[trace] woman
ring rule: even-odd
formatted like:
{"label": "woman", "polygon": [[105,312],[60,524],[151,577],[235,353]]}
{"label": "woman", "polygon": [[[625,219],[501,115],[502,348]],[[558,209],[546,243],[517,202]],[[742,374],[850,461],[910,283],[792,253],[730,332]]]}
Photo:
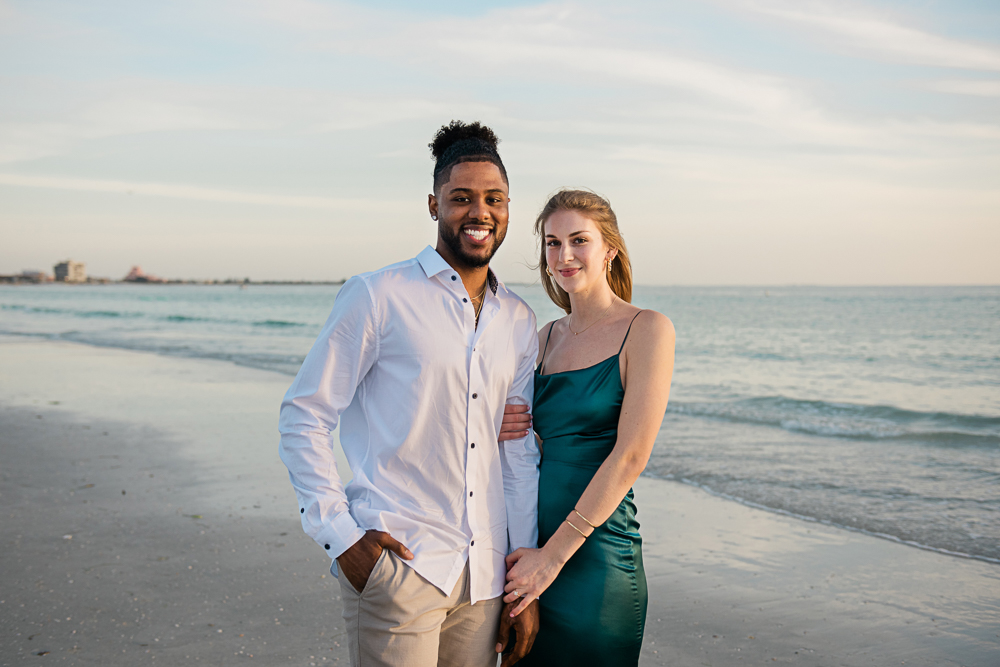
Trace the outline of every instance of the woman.
{"label": "woman", "polygon": [[[537,598],[540,604],[541,627],[531,651],[521,665],[637,665],[641,647],[647,599],[638,526],[631,487],[646,465],[666,408],[673,367],[674,331],[670,320],[660,313],[631,306],[631,268],[614,212],[607,201],[590,191],[563,190],[552,197],[536,219],[535,232],[542,237],[540,267],[542,284],[550,298],[568,314],[539,330],[539,355],[535,378],[533,426],[542,443],[539,489],[539,549],[519,549],[509,556],[505,603],[521,599],[511,614],[516,615]],[[503,439],[526,434],[516,415],[505,416]]]}

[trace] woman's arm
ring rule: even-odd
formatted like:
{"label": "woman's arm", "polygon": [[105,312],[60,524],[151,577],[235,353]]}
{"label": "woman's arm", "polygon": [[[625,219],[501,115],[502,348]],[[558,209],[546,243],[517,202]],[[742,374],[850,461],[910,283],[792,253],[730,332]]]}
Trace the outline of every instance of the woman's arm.
{"label": "woman's arm", "polygon": [[599,526],[609,519],[645,467],[651,452],[667,406],[674,361],[675,331],[669,319],[656,311],[644,311],[635,321],[625,353],[625,390],[615,447],[590,482],[571,513],[540,550],[517,550],[508,557],[508,579],[505,602],[523,598],[512,613],[516,615],[549,586],[563,566],[593,531],[591,524]]}

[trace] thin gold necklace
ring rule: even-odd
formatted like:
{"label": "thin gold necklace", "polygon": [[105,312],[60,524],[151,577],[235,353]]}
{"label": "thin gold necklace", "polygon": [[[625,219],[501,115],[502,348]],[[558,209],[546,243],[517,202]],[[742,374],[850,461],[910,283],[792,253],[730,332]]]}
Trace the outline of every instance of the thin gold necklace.
{"label": "thin gold necklace", "polygon": [[[478,326],[478,322],[481,311],[485,301],[484,297],[488,286],[488,280],[487,283],[479,296],[473,298],[473,301],[475,317],[476,326]],[[478,308],[475,306],[475,302],[477,299],[481,299]]]}
{"label": "thin gold necklace", "polygon": [[570,319],[567,325],[570,330],[575,336],[580,334],[584,332],[590,328],[595,324],[603,319],[608,314],[615,303],[617,299],[617,295],[614,295],[612,302],[602,316],[580,331],[579,332],[573,331],[571,324],[573,317],[572,313],[570,316]]}

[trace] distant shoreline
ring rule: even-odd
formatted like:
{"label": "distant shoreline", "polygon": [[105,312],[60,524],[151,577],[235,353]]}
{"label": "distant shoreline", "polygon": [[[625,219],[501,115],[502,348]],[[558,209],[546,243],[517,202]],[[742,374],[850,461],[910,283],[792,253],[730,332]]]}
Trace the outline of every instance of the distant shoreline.
{"label": "distant shoreline", "polygon": [[[236,279],[176,279],[147,281],[115,280],[103,278],[89,278],[85,281],[75,282],[48,280],[43,281],[26,279],[20,276],[0,275],[0,285],[74,285],[78,286],[143,284],[148,285],[223,285],[227,286],[250,285],[256,286],[267,285],[285,286],[304,285],[343,285],[347,279],[343,278],[336,280],[262,280]],[[718,284],[671,284],[667,285],[636,283],[633,288],[720,289],[755,289],[764,290],[803,289],[969,289],[991,289],[1000,287],[1000,284],[867,284],[863,285],[794,283],[788,284],[750,284],[740,285]],[[503,281],[507,286],[533,286],[539,284],[537,280],[533,282]]]}
{"label": "distant shoreline", "polygon": [[254,285],[341,285],[345,283],[346,279],[327,281],[301,280],[268,280],[260,281],[232,279],[209,279],[131,280],[91,279],[84,281],[76,282],[47,280],[43,281],[22,279],[18,276],[0,276],[0,284],[19,285],[66,285],[81,286],[104,285],[223,285],[231,286]]}

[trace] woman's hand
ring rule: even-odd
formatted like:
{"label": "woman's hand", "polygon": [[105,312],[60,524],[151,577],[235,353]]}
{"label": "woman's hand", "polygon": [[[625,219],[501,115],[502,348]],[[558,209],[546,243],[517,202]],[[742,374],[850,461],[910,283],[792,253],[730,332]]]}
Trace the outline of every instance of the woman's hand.
{"label": "woman's hand", "polygon": [[550,557],[543,549],[520,548],[506,557],[508,571],[503,602],[508,603],[519,601],[510,614],[512,618],[519,614],[545,590],[549,587],[561,570],[563,564]]}
{"label": "woman's hand", "polygon": [[508,403],[504,409],[504,413],[498,438],[499,442],[525,437],[529,433],[532,423],[532,417],[526,405],[512,404]]}

